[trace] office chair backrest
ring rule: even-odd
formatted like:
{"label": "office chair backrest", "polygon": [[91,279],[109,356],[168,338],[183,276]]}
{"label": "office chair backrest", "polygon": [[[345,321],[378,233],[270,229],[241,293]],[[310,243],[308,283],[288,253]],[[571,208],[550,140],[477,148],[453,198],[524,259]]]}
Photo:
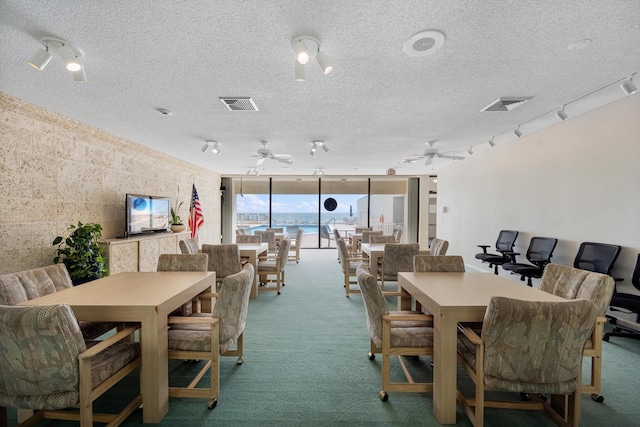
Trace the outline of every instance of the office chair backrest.
{"label": "office chair backrest", "polygon": [[496,250],[501,251],[512,251],[515,244],[516,239],[518,235],[518,231],[508,230],[501,230],[499,234],[498,238],[496,242]]}
{"label": "office chair backrest", "polygon": [[574,262],[574,267],[586,270],[609,275],[621,250],[621,246],[608,244],[589,242],[583,242],[580,246]]}
{"label": "office chair backrest", "polygon": [[637,289],[640,290],[640,253],[637,258],[637,261],[633,272],[631,281],[633,286]]}
{"label": "office chair backrest", "polygon": [[554,238],[538,237],[532,237],[526,256],[529,261],[534,264],[544,264],[549,263],[558,240]]}

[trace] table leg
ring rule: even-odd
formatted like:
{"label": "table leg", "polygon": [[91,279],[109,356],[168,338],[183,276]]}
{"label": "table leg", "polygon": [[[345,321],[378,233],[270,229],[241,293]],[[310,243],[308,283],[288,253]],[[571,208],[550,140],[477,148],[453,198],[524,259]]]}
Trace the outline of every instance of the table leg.
{"label": "table leg", "polygon": [[258,269],[258,259],[257,255],[255,251],[251,251],[249,255],[249,262],[253,265],[255,274],[254,275],[253,283],[252,286],[250,294],[250,299],[254,299],[257,298],[258,294],[258,277],[257,273]]}
{"label": "table leg", "polygon": [[433,397],[434,413],[437,419],[440,424],[456,424],[456,418],[457,356],[457,321],[438,311],[433,312],[434,322],[433,390]]}
{"label": "table leg", "polygon": [[141,379],[141,388],[143,399],[143,423],[160,423],[168,411],[168,351],[167,344],[168,340],[166,316],[159,315],[154,308],[146,313],[145,318],[141,323],[140,338],[142,356]]}

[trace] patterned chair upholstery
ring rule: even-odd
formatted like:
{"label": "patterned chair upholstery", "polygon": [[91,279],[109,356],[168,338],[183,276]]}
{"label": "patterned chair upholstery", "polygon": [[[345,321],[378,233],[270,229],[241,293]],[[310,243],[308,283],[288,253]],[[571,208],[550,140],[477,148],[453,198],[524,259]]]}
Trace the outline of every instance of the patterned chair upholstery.
{"label": "patterned chair upholstery", "polygon": [[[186,397],[209,398],[208,406],[211,410],[216,405],[219,394],[219,355],[237,357],[237,365],[243,364],[243,336],[248,310],[250,294],[255,272],[252,264],[246,264],[240,272],[225,277],[218,293],[203,296],[208,298],[215,297],[216,301],[211,314],[197,313],[188,317],[170,317],[167,322],[171,325],[168,335],[169,358],[187,360],[204,360],[208,361],[195,378],[201,377],[210,369],[210,383],[208,388],[196,388],[194,384],[190,384],[187,388],[169,387],[169,395],[175,397]],[[236,342],[236,349],[230,348]]]}
{"label": "patterned chair upholstery", "polygon": [[601,394],[602,360],[602,340],[604,325],[607,320],[605,315],[613,294],[615,286],[614,279],[607,275],[551,263],[546,266],[540,282],[540,289],[566,299],[589,299],[597,306],[597,317],[594,329],[585,347],[584,356],[591,359],[591,369],[590,384],[582,384],[582,392],[591,394],[592,399],[600,403],[605,399]]}
{"label": "patterned chair upholstery", "polygon": [[413,272],[465,272],[465,268],[463,258],[460,256],[448,256],[420,255],[414,255],[413,262]]}
{"label": "patterned chair upholstery", "polygon": [[[385,296],[400,295],[400,292],[390,293],[383,293],[378,286],[376,277],[370,274],[366,264],[360,264],[357,268],[357,282],[360,288],[365,305],[366,321],[371,340],[370,347],[369,359],[374,361],[376,353],[382,353],[382,389],[379,395],[384,402],[388,399],[388,392],[432,392],[433,383],[416,383],[407,370],[401,356],[433,355],[433,317],[416,311],[389,311],[386,302]],[[396,355],[408,382],[391,382],[391,355]]]}
{"label": "patterned chair upholstery", "polygon": [[413,271],[413,260],[414,256],[419,254],[420,248],[419,243],[398,244],[394,243],[385,245],[384,252],[382,259],[382,264],[377,266],[378,275],[381,281],[381,287],[384,291],[385,281],[397,281],[397,276],[398,272],[409,272]]}
{"label": "patterned chair upholstery", "polygon": [[347,299],[351,293],[361,293],[359,288],[352,289],[351,285],[357,284],[356,277],[357,266],[366,261],[364,258],[351,255],[344,239],[342,238],[337,239],[337,243],[339,259],[344,279],[344,286]]}
{"label": "patterned chair upholstery", "polygon": [[395,228],[392,234],[395,239],[395,243],[400,243],[403,232],[403,229],[401,228]]}
{"label": "patterned chair upholstery", "polygon": [[237,235],[236,238],[236,243],[262,243],[262,236],[259,234],[254,235],[248,234],[244,234],[242,235]]}
{"label": "patterned chair upholstery", "polygon": [[[258,261],[257,272],[261,285],[258,289],[259,292],[266,291],[276,291],[279,296],[281,292],[281,286],[285,286],[285,268],[288,258],[289,249],[291,242],[289,238],[284,238],[281,243],[275,258],[271,258],[263,259]],[[267,280],[269,276],[276,276],[276,288],[268,286]]]}
{"label": "patterned chair upholstery", "polygon": [[[46,306],[14,306],[0,305],[0,358],[3,362],[0,372],[0,411],[6,413],[6,407],[36,410],[32,417],[24,422],[27,426],[42,418],[79,420],[82,427],[94,425],[93,401],[141,364],[139,343],[125,341],[140,326],[129,326],[102,341],[85,341],[71,308],[66,303]],[[118,425],[142,404],[142,396],[138,395],[118,414],[95,414],[95,418],[103,422],[119,419],[114,425]],[[61,410],[79,405],[80,413]],[[6,425],[4,418],[0,423]]]}
{"label": "patterned chair upholstery", "polygon": [[221,283],[224,278],[230,275],[240,272],[242,267],[241,262],[241,258],[239,248],[237,244],[222,244],[218,245],[202,244],[202,253],[206,253],[208,256],[208,271],[216,271],[216,282]]}
{"label": "patterned chair upholstery", "polygon": [[361,243],[370,243],[370,237],[374,235],[378,235],[379,236],[383,235],[383,231],[380,230],[376,231],[368,230],[366,230],[362,232],[362,239]]}
{"label": "patterned chair upholstery", "polygon": [[[178,271],[208,271],[208,254],[204,253],[197,253],[195,254],[160,254],[158,260],[157,271],[161,272]],[[183,306],[171,314],[173,315],[183,315],[185,316],[200,311],[200,306],[197,299],[196,299],[190,303],[183,304]]]}
{"label": "patterned chair upholstery", "polygon": [[429,251],[429,255],[439,256],[446,255],[449,246],[449,242],[447,240],[443,240],[438,238],[433,238],[430,247]]}
{"label": "patterned chair upholstery", "polygon": [[193,238],[188,238],[179,241],[179,246],[182,254],[196,254],[200,252],[198,241],[197,239]]}
{"label": "patterned chair upholstery", "polygon": [[372,244],[379,244],[394,243],[398,243],[393,235],[372,235],[370,236],[369,237],[369,243]]}
{"label": "patterned chair upholstery", "polygon": [[275,233],[273,230],[256,230],[254,234],[262,236],[262,242],[268,243],[268,252],[271,254],[275,254],[277,251],[277,246],[276,242]]}
{"label": "patterned chair upholstery", "polygon": [[[0,275],[0,305],[16,305],[29,300],[55,292],[72,287],[72,281],[65,265],[61,263],[19,272]],[[111,322],[96,322],[80,321],[79,325],[84,338],[89,339],[96,338],[114,328],[119,324]]]}
{"label": "patterned chair upholstery", "polygon": [[304,232],[302,228],[298,228],[295,239],[291,239],[288,258],[290,260],[294,260],[298,263],[300,259],[300,249],[302,241],[303,232]]}
{"label": "patterned chair upholstery", "polygon": [[[459,324],[458,345],[458,362],[467,372],[476,385],[474,399],[467,399],[459,389],[456,396],[475,427],[482,427],[485,407],[545,410],[560,425],[578,426],[580,417],[582,355],[585,344],[593,329],[596,316],[596,305],[590,300],[573,300],[562,302],[523,301],[504,297],[492,297],[487,308],[480,336],[464,324]],[[530,394],[531,401],[485,401],[484,392],[489,390],[528,393],[543,393],[557,395],[545,401],[536,394]]]}

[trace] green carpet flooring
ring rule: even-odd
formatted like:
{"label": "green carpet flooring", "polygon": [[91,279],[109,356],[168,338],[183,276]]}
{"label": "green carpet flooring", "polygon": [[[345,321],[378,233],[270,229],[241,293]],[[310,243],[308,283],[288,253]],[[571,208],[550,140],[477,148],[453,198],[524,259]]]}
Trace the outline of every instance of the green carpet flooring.
{"label": "green carpet flooring", "polygon": [[[260,293],[256,300],[251,300],[245,334],[244,365],[237,366],[233,357],[220,358],[220,395],[216,409],[207,410],[206,399],[171,399],[169,412],[160,425],[188,427],[193,426],[425,426],[438,425],[433,414],[431,394],[407,393],[391,393],[388,402],[381,402],[377,395],[381,388],[381,357],[368,361],[369,341],[362,298],[357,293],[345,298],[342,283],[342,276],[335,249],[301,250],[301,263],[289,262],[286,267],[286,284],[281,295],[271,292]],[[637,403],[637,392],[640,388],[640,341],[613,337],[609,343],[604,343],[603,368],[603,403],[596,403],[585,394],[582,400],[582,426],[640,426],[640,407]],[[554,425],[544,413],[498,409],[486,409],[485,426],[549,426]],[[130,376],[115,392],[110,392],[104,402],[96,405],[118,406],[121,398],[133,392],[137,379]],[[185,380],[196,367],[173,360],[170,364],[170,382]],[[417,380],[431,378],[429,358],[409,361]],[[136,411],[123,425],[128,426],[142,426],[142,411]],[[457,426],[471,426],[469,420],[458,405]],[[458,379],[462,388],[468,389],[472,385],[464,372],[459,370]],[[71,423],[43,422],[42,426],[75,425]],[[403,373],[394,365],[393,376],[400,379]],[[15,411],[9,412],[15,423]],[[522,286],[516,280],[513,286]]]}

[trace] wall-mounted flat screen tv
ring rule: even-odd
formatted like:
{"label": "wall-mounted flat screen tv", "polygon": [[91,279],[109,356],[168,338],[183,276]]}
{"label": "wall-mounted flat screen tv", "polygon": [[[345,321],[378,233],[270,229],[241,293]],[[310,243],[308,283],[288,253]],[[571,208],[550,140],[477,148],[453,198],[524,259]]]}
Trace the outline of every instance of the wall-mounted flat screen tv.
{"label": "wall-mounted flat screen tv", "polygon": [[129,236],[140,234],[148,234],[160,232],[167,232],[170,228],[169,220],[170,218],[170,199],[167,197],[159,197],[146,195],[130,194],[126,194],[126,234]]}

